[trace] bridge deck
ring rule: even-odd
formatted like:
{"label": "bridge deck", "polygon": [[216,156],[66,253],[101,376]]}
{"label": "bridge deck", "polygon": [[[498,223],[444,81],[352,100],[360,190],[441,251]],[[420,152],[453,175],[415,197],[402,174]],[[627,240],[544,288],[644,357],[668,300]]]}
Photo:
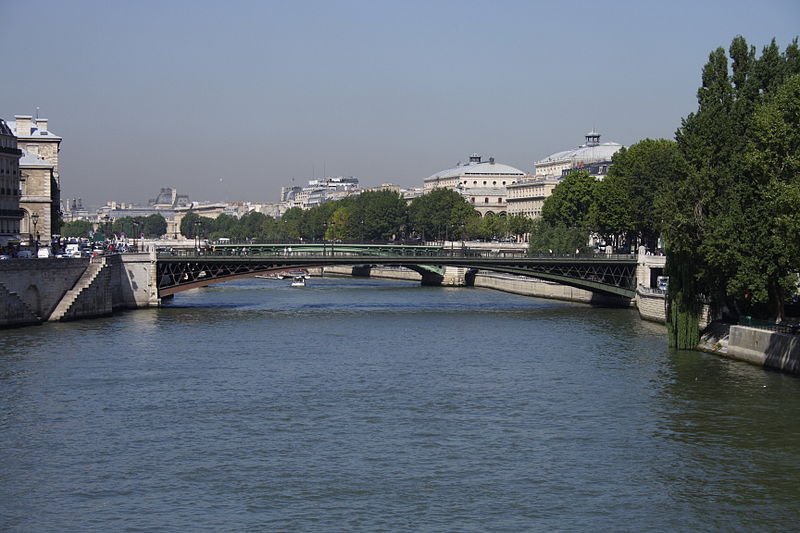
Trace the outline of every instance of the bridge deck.
{"label": "bridge deck", "polygon": [[226,255],[230,250],[221,251],[217,250],[210,254],[159,254],[157,260],[159,294],[163,296],[198,286],[275,271],[298,268],[310,268],[337,265],[378,265],[420,267],[459,267],[477,270],[486,270],[533,277],[598,292],[631,298],[635,296],[635,276],[637,261],[635,256],[582,255],[529,257],[514,253],[501,253],[482,251],[478,253],[468,249],[444,250],[419,249],[402,251],[409,255],[389,254],[386,246],[372,248],[372,254],[365,249],[345,250],[344,246],[336,248],[332,255],[331,250],[302,250],[276,248],[268,252],[253,253],[245,247],[244,255]]}

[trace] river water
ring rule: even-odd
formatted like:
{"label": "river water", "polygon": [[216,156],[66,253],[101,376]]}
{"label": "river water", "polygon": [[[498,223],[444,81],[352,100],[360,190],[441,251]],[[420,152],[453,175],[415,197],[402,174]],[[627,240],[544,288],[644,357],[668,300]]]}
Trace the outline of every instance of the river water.
{"label": "river water", "polygon": [[475,289],[425,288],[405,282],[312,278],[305,289],[288,288],[288,282],[257,280],[230,283],[179,294],[163,308],[122,313],[110,318],[3,331],[0,383],[0,530],[5,531],[576,531],[798,530],[800,513],[800,380],[703,353],[669,351],[663,326],[641,322],[634,311],[596,308]]}

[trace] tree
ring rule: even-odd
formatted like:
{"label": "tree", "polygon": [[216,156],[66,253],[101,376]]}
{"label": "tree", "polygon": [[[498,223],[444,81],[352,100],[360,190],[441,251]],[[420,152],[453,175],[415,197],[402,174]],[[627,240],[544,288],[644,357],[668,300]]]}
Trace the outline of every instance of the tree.
{"label": "tree", "polygon": [[361,194],[355,199],[352,211],[353,237],[362,240],[385,241],[400,237],[407,224],[408,218],[408,210],[406,202],[398,193],[391,191],[368,191]]}
{"label": "tree", "polygon": [[282,233],[288,237],[294,239],[299,239],[302,235],[302,231],[304,216],[303,210],[298,207],[293,207],[286,211],[281,218]]}
{"label": "tree", "polygon": [[148,238],[157,238],[162,236],[167,233],[167,220],[160,214],[151,214],[140,221],[141,225],[140,228],[140,232],[144,234]]}
{"label": "tree", "polygon": [[449,189],[437,188],[429,193],[414,199],[409,207],[409,217],[413,230],[427,239],[445,238],[445,236],[460,236],[462,226],[470,226],[470,221],[480,216],[469,203],[457,192]]}
{"label": "tree", "polygon": [[597,181],[584,170],[569,173],[553,190],[552,195],[545,200],[542,210],[542,217],[546,223],[552,226],[562,225],[567,227],[584,228],[588,227],[588,214],[594,198],[594,192]]}
{"label": "tree", "polygon": [[605,180],[597,184],[596,201],[592,218],[595,230],[612,238],[624,234],[629,236],[628,240],[634,245],[643,244],[653,251],[657,247],[662,215],[656,208],[656,201],[683,170],[683,159],[676,142],[662,139],[657,140],[645,139],[628,148],[624,148],[613,155],[613,163]]}
{"label": "tree", "polygon": [[94,225],[91,222],[83,220],[75,220],[64,223],[61,229],[61,235],[64,237],[88,237],[93,230]]}
{"label": "tree", "polygon": [[743,294],[746,290],[750,296],[748,303],[766,303],[770,316],[783,318],[784,302],[795,289],[796,279],[792,275],[800,270],[800,169],[800,75],[795,75],[776,88],[773,96],[754,110],[747,147],[744,154],[744,169],[754,188],[752,204],[745,214],[751,236],[747,242],[740,240],[734,243],[743,266],[728,281],[728,293]]}
{"label": "tree", "polygon": [[[796,39],[781,56],[773,40],[758,59],[742,37],[736,37],[730,48],[733,65],[730,74],[724,49],[719,48],[711,53],[702,73],[702,85],[698,91],[698,110],[686,117],[675,136],[686,166],[660,200],[670,286],[668,297],[670,338],[671,345],[681,348],[693,348],[699,339],[698,321],[699,295],[705,295],[717,309],[735,310],[742,299],[744,285],[755,284],[744,289],[756,303],[768,301],[772,314],[781,312],[780,295],[774,288],[773,278],[780,277],[780,269],[773,269],[760,281],[753,271],[761,267],[752,260],[757,255],[770,256],[770,246],[764,245],[772,239],[769,208],[779,208],[780,204],[770,204],[770,196],[753,172],[759,167],[747,164],[758,159],[756,153],[765,149],[763,144],[750,144],[758,127],[757,108],[759,114],[768,115],[775,112],[765,108],[790,76],[798,73],[798,47]],[[777,193],[776,198],[788,196]]]}
{"label": "tree", "polygon": [[574,227],[570,228],[562,224],[551,225],[542,218],[533,219],[529,245],[529,254],[534,255],[555,254],[559,255],[572,254],[577,250],[581,253],[588,252],[588,233],[583,229]]}

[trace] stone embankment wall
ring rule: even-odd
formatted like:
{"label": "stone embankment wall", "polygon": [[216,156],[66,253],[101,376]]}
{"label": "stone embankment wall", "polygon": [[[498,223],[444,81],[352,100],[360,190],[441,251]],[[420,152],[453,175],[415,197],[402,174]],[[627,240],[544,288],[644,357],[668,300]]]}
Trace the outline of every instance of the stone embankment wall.
{"label": "stone embankment wall", "polygon": [[664,292],[656,289],[648,289],[640,286],[637,292],[636,304],[640,317],[644,320],[661,323],[666,323],[666,296]]}
{"label": "stone embankment wall", "polygon": [[475,276],[474,285],[475,287],[492,289],[516,294],[603,306],[617,306],[628,307],[634,305],[634,302],[626,298],[597,294],[586,290],[528,277],[494,273],[480,270]]}
{"label": "stone embankment wall", "polygon": [[800,376],[800,336],[780,333],[742,326],[731,326],[728,341],[727,356],[771,369],[778,370]]}
{"label": "stone embankment wall", "polygon": [[74,286],[84,273],[89,263],[89,259],[52,259],[16,259],[0,261],[0,323],[0,327],[37,324],[48,319],[65,294]]}
{"label": "stone embankment wall", "polygon": [[128,254],[122,255],[103,256],[91,259],[17,259],[0,262],[0,327],[38,324],[50,320],[68,320],[109,315],[113,310],[139,308],[159,305],[155,279],[155,256],[150,254]]}

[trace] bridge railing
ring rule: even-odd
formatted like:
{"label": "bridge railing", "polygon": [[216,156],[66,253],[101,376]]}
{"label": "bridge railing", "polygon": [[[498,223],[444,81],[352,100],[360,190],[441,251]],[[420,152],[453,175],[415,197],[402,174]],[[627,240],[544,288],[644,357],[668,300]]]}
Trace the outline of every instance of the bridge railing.
{"label": "bridge railing", "polygon": [[436,258],[458,257],[500,259],[527,259],[577,260],[630,261],[636,257],[629,254],[588,254],[584,253],[572,254],[531,254],[522,250],[513,250],[460,247],[443,248],[404,246],[378,246],[370,247],[362,245],[357,248],[343,244],[338,246],[315,247],[303,246],[290,247],[238,246],[187,248],[177,248],[157,250],[157,254],[162,257],[282,257],[303,258],[363,257],[367,258],[386,257],[403,257]]}

